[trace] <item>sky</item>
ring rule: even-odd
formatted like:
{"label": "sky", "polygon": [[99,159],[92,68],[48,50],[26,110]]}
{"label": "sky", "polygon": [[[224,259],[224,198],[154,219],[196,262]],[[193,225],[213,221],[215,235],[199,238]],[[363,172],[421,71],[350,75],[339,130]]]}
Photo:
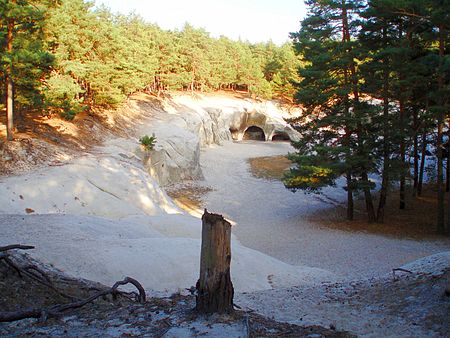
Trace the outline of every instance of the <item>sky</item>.
{"label": "sky", "polygon": [[247,40],[253,43],[271,41],[281,44],[289,40],[289,33],[300,30],[300,21],[305,15],[306,11],[303,0],[146,0],[94,0],[97,6],[102,4],[114,11],[126,14],[133,12],[143,17],[147,22],[156,23],[160,28],[173,30],[181,29],[186,21],[197,28],[203,28],[214,37],[226,36],[235,40],[238,39]]}

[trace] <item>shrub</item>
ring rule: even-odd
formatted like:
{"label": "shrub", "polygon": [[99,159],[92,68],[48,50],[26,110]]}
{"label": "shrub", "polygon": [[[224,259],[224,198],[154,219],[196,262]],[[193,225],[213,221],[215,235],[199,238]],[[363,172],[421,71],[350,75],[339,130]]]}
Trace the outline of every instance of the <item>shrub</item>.
{"label": "shrub", "polygon": [[156,143],[156,138],[154,134],[151,136],[145,135],[140,138],[139,141],[144,147],[147,150],[153,150]]}

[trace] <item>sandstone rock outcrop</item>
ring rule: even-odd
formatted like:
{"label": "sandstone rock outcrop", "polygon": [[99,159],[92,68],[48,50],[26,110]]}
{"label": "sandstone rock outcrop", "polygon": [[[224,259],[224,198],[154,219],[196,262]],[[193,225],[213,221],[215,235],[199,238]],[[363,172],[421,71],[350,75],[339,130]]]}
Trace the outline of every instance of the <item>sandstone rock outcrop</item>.
{"label": "sandstone rock outcrop", "polygon": [[[200,151],[202,147],[213,144],[220,144],[227,141],[239,141],[252,138],[252,130],[260,130],[261,139],[265,141],[278,140],[287,140],[298,141],[299,133],[290,126],[283,118],[289,116],[287,111],[279,107],[274,103],[269,101],[263,102],[247,99],[216,95],[204,95],[174,94],[171,98],[164,98],[162,108],[153,111],[150,120],[138,130],[140,135],[155,134],[157,138],[157,144],[154,150],[142,157],[148,170],[158,181],[161,186],[187,179],[198,179],[203,177],[200,166]],[[135,100],[130,103],[133,109],[144,109]]]}

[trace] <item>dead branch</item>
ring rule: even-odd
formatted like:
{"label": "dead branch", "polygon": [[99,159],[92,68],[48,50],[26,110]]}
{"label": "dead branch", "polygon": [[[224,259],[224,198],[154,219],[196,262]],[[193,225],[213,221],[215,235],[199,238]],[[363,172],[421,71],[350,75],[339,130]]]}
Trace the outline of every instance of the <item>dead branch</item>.
{"label": "dead branch", "polygon": [[97,293],[83,300],[66,304],[58,305],[46,308],[35,308],[18,311],[4,312],[0,312],[0,322],[10,322],[28,318],[48,318],[60,316],[65,311],[79,308],[99,298],[109,294],[116,295],[120,293],[117,289],[120,285],[133,284],[139,292],[139,296],[138,298],[139,302],[144,303],[146,299],[145,291],[140,283],[136,280],[127,276],[124,280],[116,282],[111,288]]}
{"label": "dead branch", "polygon": [[6,264],[10,267],[16,271],[19,276],[19,277],[23,277],[22,276],[21,270],[8,256],[3,259]]}
{"label": "dead branch", "polygon": [[414,273],[406,269],[400,268],[395,268],[391,271],[393,271],[393,276],[394,280],[396,279],[396,275],[395,272],[398,271],[405,272],[410,274]]}
{"label": "dead branch", "polygon": [[37,267],[32,265],[27,265],[29,266],[22,267],[17,264],[9,258],[5,258],[4,261],[7,265],[16,271],[21,278],[23,274],[24,275],[37,282],[49,288],[57,293],[63,297],[72,300],[77,299],[77,298],[66,294],[55,287],[50,279],[46,274],[46,273]]}
{"label": "dead branch", "polygon": [[[32,265],[29,265],[22,268],[22,269],[31,274],[37,278],[41,278],[46,280],[48,284],[53,284],[51,280],[46,274],[46,273],[37,267]],[[37,271],[37,275],[36,273]]]}
{"label": "dead branch", "polygon": [[15,249],[26,250],[33,249],[36,247],[28,245],[12,244],[14,245],[11,245],[0,247],[0,252],[2,252]]}

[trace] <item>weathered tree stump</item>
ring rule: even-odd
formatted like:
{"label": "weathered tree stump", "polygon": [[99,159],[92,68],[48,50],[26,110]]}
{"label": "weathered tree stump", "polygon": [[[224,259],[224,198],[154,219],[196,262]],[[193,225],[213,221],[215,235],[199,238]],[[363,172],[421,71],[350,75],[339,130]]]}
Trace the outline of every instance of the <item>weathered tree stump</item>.
{"label": "weathered tree stump", "polygon": [[233,312],[233,301],[234,291],[230,276],[231,250],[231,224],[224,219],[221,215],[208,213],[206,208],[202,218],[202,238],[200,268],[200,277],[197,284],[196,310],[201,313],[229,313]]}

